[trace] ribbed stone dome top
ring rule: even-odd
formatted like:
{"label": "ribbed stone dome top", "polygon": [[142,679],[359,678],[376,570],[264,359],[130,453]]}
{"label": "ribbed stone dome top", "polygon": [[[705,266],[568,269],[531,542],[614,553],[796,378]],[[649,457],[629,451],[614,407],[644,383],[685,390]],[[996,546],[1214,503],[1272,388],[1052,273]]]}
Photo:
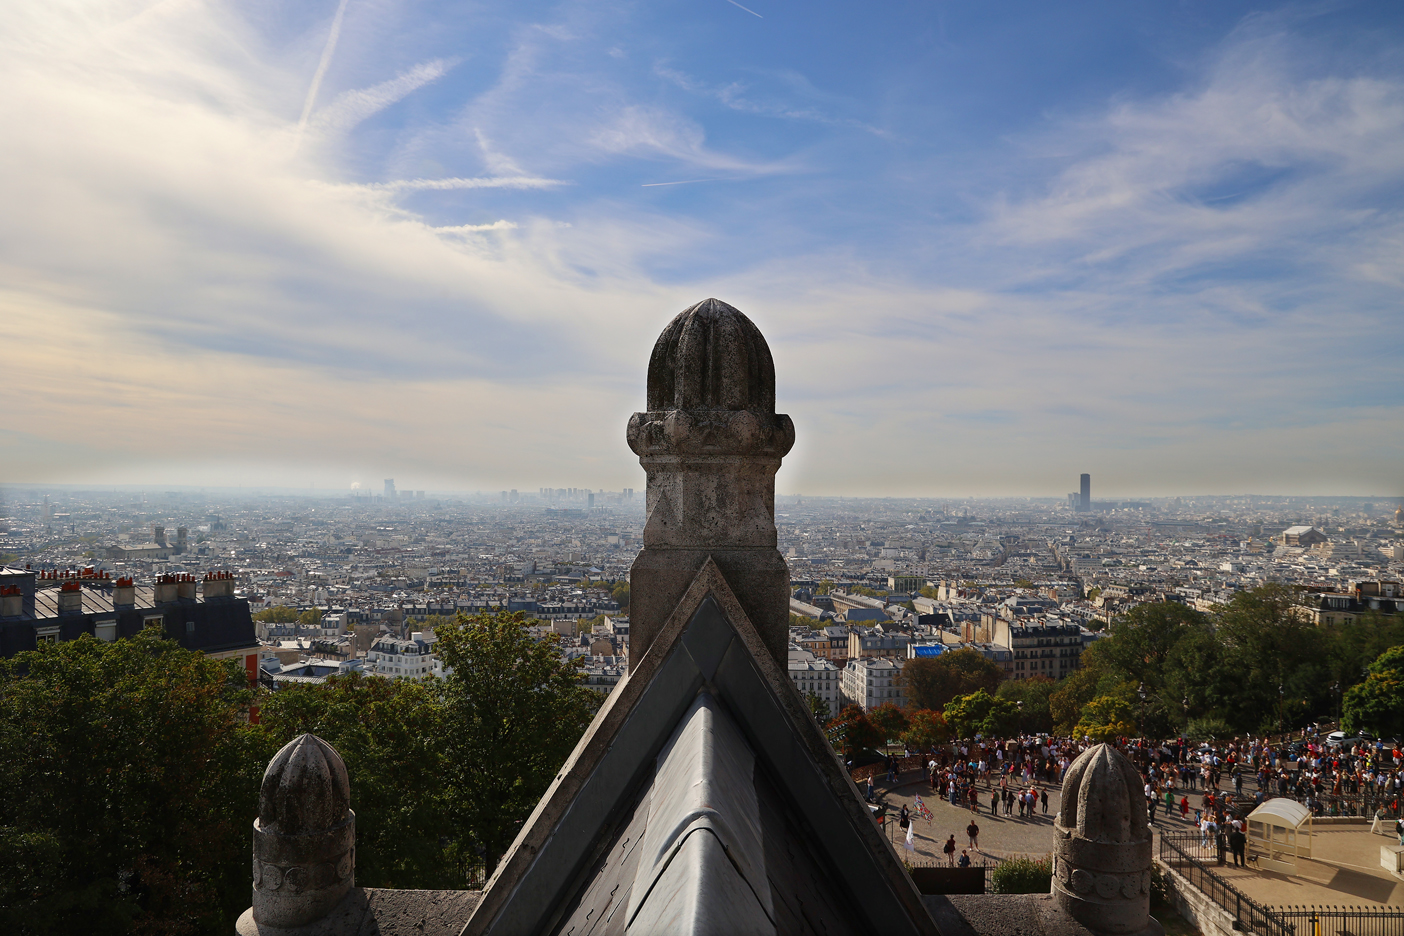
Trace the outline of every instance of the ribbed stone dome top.
{"label": "ribbed stone dome top", "polygon": [[1103,843],[1127,843],[1150,839],[1143,780],[1130,760],[1112,745],[1103,743],[1088,749],[1069,766],[1062,786],[1062,803],[1056,822],[1065,829],[1074,830],[1077,837]]}
{"label": "ribbed stone dome top", "polygon": [[775,370],[770,350],[760,330],[739,310],[713,297],[684,310],[666,326],[655,345],[649,362],[647,382],[648,411],[693,410],[747,410],[775,413]]}
{"label": "ribbed stone dome top", "polygon": [[269,763],[262,782],[259,800],[259,826],[263,831],[288,835],[322,832],[345,821],[350,807],[349,781],[343,760],[329,744],[312,734],[302,734],[285,745]]}

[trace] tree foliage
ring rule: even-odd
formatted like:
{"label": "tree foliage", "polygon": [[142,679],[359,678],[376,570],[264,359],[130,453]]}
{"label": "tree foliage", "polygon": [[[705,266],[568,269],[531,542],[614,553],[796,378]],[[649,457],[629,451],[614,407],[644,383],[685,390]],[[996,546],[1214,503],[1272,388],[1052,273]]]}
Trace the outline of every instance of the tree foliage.
{"label": "tree foliage", "polygon": [[1015,703],[1018,708],[1018,729],[1021,734],[1047,733],[1053,731],[1053,719],[1050,706],[1050,698],[1059,685],[1057,681],[1045,676],[1035,676],[1027,679],[1003,681],[996,691],[997,697]]}
{"label": "tree foliage", "polygon": [[972,737],[977,734],[989,736],[1007,736],[1016,732],[1018,723],[1018,708],[1014,702],[993,696],[983,688],[973,693],[957,697],[947,704],[942,714],[946,722],[957,737]]}
{"label": "tree foliage", "polygon": [[1077,737],[1085,736],[1097,742],[1109,742],[1119,737],[1130,737],[1136,734],[1133,706],[1121,695],[1102,695],[1092,700],[1083,711],[1082,716],[1072,732]]}
{"label": "tree foliage", "polygon": [[[461,615],[457,623],[438,630],[437,652],[453,675],[443,681],[444,735],[440,740],[444,750],[444,779],[448,792],[447,811],[484,851],[490,869],[504,852],[589,723],[600,698],[582,684],[578,661],[565,661],[558,652],[554,634],[541,641],[530,638],[524,613]],[[469,843],[461,839],[453,856],[463,867],[474,858]]]}
{"label": "tree foliage", "polygon": [[1370,730],[1381,736],[1396,736],[1404,732],[1404,646],[1396,646],[1385,651],[1369,667],[1369,674],[1363,682],[1351,687],[1344,695],[1342,726],[1349,731]]}
{"label": "tree foliage", "polygon": [[929,710],[916,710],[910,715],[908,727],[901,736],[901,741],[907,749],[915,751],[925,751],[950,739],[950,731],[941,713]]}
{"label": "tree foliage", "polygon": [[879,732],[884,742],[889,743],[899,738],[903,732],[907,730],[909,723],[908,716],[895,704],[888,702],[877,707],[868,713],[868,719]]}
{"label": "tree foliage", "polygon": [[831,744],[846,757],[852,757],[865,750],[872,749],[882,742],[882,733],[868,718],[860,706],[850,705],[843,708],[835,718],[830,721],[826,727],[826,731]]}
{"label": "tree foliage", "polygon": [[253,621],[265,623],[294,623],[299,619],[299,613],[294,609],[280,604],[257,612],[253,616]]}
{"label": "tree foliage", "polygon": [[956,696],[969,694],[982,689],[990,693],[996,690],[1003,675],[999,666],[974,649],[965,648],[946,652],[936,657],[917,657],[904,663],[902,675],[905,696],[911,707],[921,709],[942,710]]}
{"label": "tree foliage", "polygon": [[245,727],[242,714],[251,697],[239,666],[185,650],[151,627],[132,638],[105,644],[87,635],[0,661],[0,743],[9,756],[0,760],[0,782],[7,793],[0,801],[0,932],[21,934],[194,933],[225,931],[249,899],[249,833],[266,756]]}

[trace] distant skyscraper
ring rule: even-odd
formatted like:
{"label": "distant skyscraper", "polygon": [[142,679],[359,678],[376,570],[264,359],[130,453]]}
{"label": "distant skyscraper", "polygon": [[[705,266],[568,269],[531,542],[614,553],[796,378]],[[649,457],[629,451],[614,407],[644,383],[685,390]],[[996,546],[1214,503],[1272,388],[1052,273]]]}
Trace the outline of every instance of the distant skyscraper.
{"label": "distant skyscraper", "polygon": [[1090,474],[1084,472],[1080,477],[1080,486],[1079,509],[1082,513],[1091,511]]}
{"label": "distant skyscraper", "polygon": [[394,499],[397,495],[394,479],[385,479],[384,484],[384,497],[387,499]]}

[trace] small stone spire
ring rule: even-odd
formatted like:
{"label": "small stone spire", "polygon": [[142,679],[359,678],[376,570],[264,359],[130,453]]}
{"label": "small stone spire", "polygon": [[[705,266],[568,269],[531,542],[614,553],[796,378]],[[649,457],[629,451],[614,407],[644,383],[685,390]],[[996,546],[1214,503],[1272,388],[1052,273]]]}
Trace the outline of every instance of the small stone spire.
{"label": "small stone spire", "polygon": [[254,824],[252,916],[255,923],[265,926],[290,928],[312,923],[327,915],[354,887],[355,816],[350,807],[349,781],[343,759],[328,743],[311,734],[302,734],[283,747],[268,764],[260,791],[258,817]]}
{"label": "small stone spire", "polygon": [[1099,744],[1084,752],[1069,766],[1062,785],[1061,808],[1054,821],[1055,845],[1052,891],[1057,905],[1093,933],[1115,936],[1160,936],[1162,929],[1149,915],[1152,845],[1143,785],[1135,766],[1111,744]]}
{"label": "small stone spire", "polygon": [[769,348],[758,328],[739,310],[714,298],[684,310],[663,330],[652,352],[647,375],[647,412],[635,413],[628,424],[627,439],[647,473],[647,520],[643,533],[643,549],[631,567],[630,668],[635,668],[709,556],[713,558],[783,671],[787,663],[789,568],[778,551],[774,514],[774,475],[796,438],[790,417],[775,413],[775,371]]}

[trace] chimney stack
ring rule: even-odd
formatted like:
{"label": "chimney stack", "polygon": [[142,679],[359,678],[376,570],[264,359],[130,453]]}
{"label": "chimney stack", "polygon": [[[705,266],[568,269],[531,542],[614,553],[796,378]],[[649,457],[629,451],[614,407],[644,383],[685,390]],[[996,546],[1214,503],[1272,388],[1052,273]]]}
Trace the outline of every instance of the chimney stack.
{"label": "chimney stack", "polygon": [[156,604],[170,603],[178,600],[179,593],[178,588],[177,576],[168,574],[157,577],[154,592],[154,600]]}
{"label": "chimney stack", "polygon": [[58,597],[58,612],[62,614],[82,612],[82,586],[78,580],[70,580],[60,586]]}
{"label": "chimney stack", "polygon": [[209,600],[213,598],[232,598],[234,594],[235,577],[232,573],[226,571],[207,573],[204,579],[203,591],[205,600]]}
{"label": "chimney stack", "polygon": [[22,588],[18,586],[0,586],[0,617],[20,616],[23,612],[23,604],[24,596]]}
{"label": "chimney stack", "polygon": [[114,608],[122,607],[129,608],[135,606],[135,591],[134,580],[129,577],[120,577],[114,581],[113,600]]}

